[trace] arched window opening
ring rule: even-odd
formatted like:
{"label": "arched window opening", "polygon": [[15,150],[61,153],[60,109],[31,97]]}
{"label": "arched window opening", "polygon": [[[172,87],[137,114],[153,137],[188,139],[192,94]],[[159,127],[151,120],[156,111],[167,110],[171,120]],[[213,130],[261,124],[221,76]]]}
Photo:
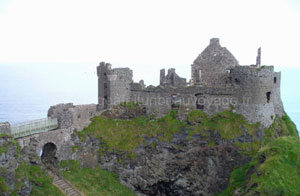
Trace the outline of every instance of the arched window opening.
{"label": "arched window opening", "polygon": [[269,103],[271,98],[271,92],[267,92],[266,94],[267,98],[267,103]]}
{"label": "arched window opening", "polygon": [[205,108],[205,97],[201,94],[196,94],[197,99],[196,104],[196,109],[200,110],[204,110]]}
{"label": "arched window opening", "polygon": [[179,97],[175,94],[174,93],[171,97],[171,108],[174,109],[179,109],[180,105],[180,97]]}

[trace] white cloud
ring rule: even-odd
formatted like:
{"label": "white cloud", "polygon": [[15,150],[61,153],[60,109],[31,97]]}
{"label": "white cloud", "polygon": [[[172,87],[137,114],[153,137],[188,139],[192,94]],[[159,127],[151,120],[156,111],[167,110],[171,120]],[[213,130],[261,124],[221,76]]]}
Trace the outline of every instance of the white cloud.
{"label": "white cloud", "polygon": [[273,64],[279,66],[300,66],[297,49],[300,44],[299,13],[287,1],[281,0],[212,0],[208,1],[192,0],[181,1],[177,0],[153,0],[149,1],[141,0],[111,0],[107,1],[101,0],[11,0],[6,9],[0,15],[0,62],[84,62],[97,63],[104,60],[111,62],[115,66],[130,66],[135,72],[142,73],[143,67],[147,67],[147,76],[150,81],[149,71],[158,75],[159,68],[174,66],[181,69],[186,66],[184,74],[189,77],[190,64],[209,42],[210,37],[220,37],[222,45],[227,47],[237,58],[241,64],[250,64],[255,62],[256,50],[261,45],[263,53],[262,60],[264,64]]}

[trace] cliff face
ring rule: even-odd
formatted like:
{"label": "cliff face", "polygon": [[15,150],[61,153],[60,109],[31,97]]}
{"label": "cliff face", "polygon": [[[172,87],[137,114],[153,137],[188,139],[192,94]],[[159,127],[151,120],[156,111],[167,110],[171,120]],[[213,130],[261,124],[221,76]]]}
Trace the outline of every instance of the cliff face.
{"label": "cliff face", "polygon": [[[187,122],[177,120],[175,113],[162,119],[156,120],[147,120],[142,117],[129,120],[115,120],[104,117],[96,117],[90,126],[81,132],[73,135],[73,139],[75,144],[73,157],[81,162],[83,167],[95,167],[99,165],[103,168],[117,173],[120,177],[121,182],[132,189],[139,195],[215,195],[224,191],[230,187],[234,187],[231,183],[231,174],[235,169],[248,166],[258,150],[267,143],[283,136],[291,136],[298,137],[295,127],[290,127],[294,124],[278,118],[272,127],[264,130],[257,124],[251,125],[240,115],[234,114],[228,111],[209,117],[202,113],[198,111],[190,113]],[[235,187],[237,189],[229,189],[225,195],[232,195],[242,193],[244,187]],[[250,172],[245,169],[245,173]]]}
{"label": "cliff face", "polygon": [[29,146],[21,149],[17,141],[10,136],[3,134],[0,137],[0,196],[35,196],[50,195],[63,196],[63,194],[52,184],[52,180],[41,167],[41,163],[40,158],[35,155],[34,151],[33,146]]}
{"label": "cliff face", "polygon": [[[15,193],[22,195],[29,195],[31,191],[31,183],[30,183],[28,178],[24,178],[22,184],[23,182],[23,186],[19,186],[18,182],[17,181],[18,176],[16,171],[20,164],[20,149],[16,141],[11,137],[4,134],[0,136],[0,195],[11,195],[12,191],[12,190],[16,190]],[[20,187],[15,187],[18,186]]]}
{"label": "cliff face", "polygon": [[[74,132],[71,136],[70,144],[74,144],[72,153],[69,157],[78,162],[81,169],[91,168],[98,172],[91,184],[97,182],[100,167],[118,174],[121,183],[133,190],[137,195],[164,196],[173,195],[177,196],[196,195],[208,196],[213,195],[234,195],[238,196],[263,195],[297,195],[300,182],[300,175],[296,172],[300,166],[300,144],[296,127],[287,116],[277,117],[271,127],[263,129],[260,124],[249,124],[243,116],[227,111],[210,116],[199,110],[188,113],[187,120],[179,120],[177,112],[173,110],[169,115],[159,119],[152,119],[144,116],[143,108],[139,108],[138,112],[128,112],[138,106],[125,105],[131,110],[105,112],[100,116],[95,117],[90,125],[81,132]],[[60,191],[52,185],[52,181],[41,168],[42,164],[40,159],[35,153],[34,142],[20,150],[15,140],[3,134],[0,138],[0,194],[5,196],[12,195],[61,195]],[[76,177],[71,178],[80,168],[67,171],[69,179],[84,178],[84,172]],[[66,168],[61,168],[62,173],[67,172]],[[89,170],[91,176],[94,171]]]}
{"label": "cliff face", "polygon": [[112,171],[119,174],[121,182],[134,190],[141,195],[209,195],[213,195],[223,190],[228,186],[230,175],[234,168],[242,166],[250,161],[250,157],[245,154],[241,154],[240,149],[229,141],[224,140],[218,135],[210,134],[209,137],[215,142],[214,146],[206,141],[208,140],[200,135],[195,135],[189,139],[187,133],[175,134],[171,142],[165,142],[159,143],[157,138],[146,138],[147,144],[137,148],[133,158],[129,159],[127,153],[121,152],[113,152],[107,153],[103,156],[94,156],[100,152],[95,149],[104,148],[105,144],[91,138],[87,139],[84,143],[77,141],[78,149],[74,156],[85,166],[92,167],[100,164],[102,168]]}

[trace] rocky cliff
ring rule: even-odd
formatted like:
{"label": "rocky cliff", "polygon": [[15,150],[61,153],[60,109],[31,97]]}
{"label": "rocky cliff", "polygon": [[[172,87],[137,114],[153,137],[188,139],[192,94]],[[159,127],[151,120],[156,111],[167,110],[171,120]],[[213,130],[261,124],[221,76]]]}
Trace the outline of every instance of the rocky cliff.
{"label": "rocky cliff", "polygon": [[[296,139],[299,145],[297,129],[287,116],[281,118],[277,117],[273,125],[268,129],[262,129],[260,124],[249,124],[243,116],[226,111],[210,117],[200,111],[190,112],[187,121],[181,121],[177,119],[177,114],[174,110],[169,116],[156,120],[143,117],[139,117],[129,120],[118,119],[118,115],[113,119],[102,116],[94,118],[90,126],[81,132],[73,135],[75,146],[73,157],[81,163],[83,167],[95,167],[100,166],[105,169],[112,171],[118,174],[122,183],[133,190],[139,195],[160,195],[165,196],[172,195],[214,195],[218,194],[229,195],[254,195],[260,191],[254,191],[258,186],[258,182],[246,186],[251,182],[251,175],[259,170],[258,163],[254,162],[256,156],[259,150],[271,142],[284,136],[289,136]],[[245,177],[239,187],[232,183],[232,174],[242,167]]]}
{"label": "rocky cliff", "polygon": [[21,149],[17,141],[10,136],[3,133],[0,137],[0,196],[29,196],[52,195],[63,196],[59,190],[52,184],[52,180],[41,167],[39,158],[34,155],[31,148],[26,147],[21,150]]}
{"label": "rocky cliff", "polygon": [[[199,110],[188,113],[187,120],[179,120],[177,111],[172,111],[169,115],[159,119],[144,116],[144,108],[137,105],[123,105],[123,109],[112,110],[92,119],[92,123],[82,131],[73,133],[70,142],[73,146],[72,159],[78,166],[71,168],[64,162],[60,166],[60,172],[80,189],[93,189],[91,192],[83,190],[87,195],[98,195],[94,188],[98,183],[107,183],[101,187],[107,187],[111,183],[115,184],[104,191],[107,195],[133,195],[131,191],[118,185],[118,180],[138,195],[161,196],[200,195],[198,196],[225,195],[247,196],[254,195],[299,195],[300,176],[298,172],[300,165],[300,144],[296,127],[287,115],[276,118],[273,124],[267,129],[263,129],[260,124],[249,124],[243,116],[236,114],[231,111],[226,111],[210,116]],[[40,158],[35,155],[35,142],[31,142],[29,146],[20,149],[16,141],[6,135],[1,135],[0,140],[0,195],[62,195],[60,191],[52,185],[52,180],[45,172]],[[119,178],[113,174],[105,171],[110,171],[117,174]],[[80,182],[81,178],[87,178]],[[81,186],[82,182],[87,183]],[[119,188],[117,192],[115,187]]]}

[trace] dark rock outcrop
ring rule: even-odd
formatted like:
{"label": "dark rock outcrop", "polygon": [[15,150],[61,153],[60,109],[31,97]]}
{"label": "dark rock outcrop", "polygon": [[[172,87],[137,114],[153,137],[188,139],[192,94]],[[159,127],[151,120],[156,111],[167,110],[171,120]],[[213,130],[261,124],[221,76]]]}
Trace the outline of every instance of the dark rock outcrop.
{"label": "dark rock outcrop", "polygon": [[[102,168],[112,171],[118,174],[122,183],[131,188],[139,195],[147,195],[154,196],[159,195],[164,196],[173,195],[171,196],[192,195],[213,195],[225,189],[228,185],[231,172],[237,167],[244,165],[250,161],[250,157],[241,153],[237,146],[234,145],[233,141],[227,141],[222,139],[219,134],[210,133],[210,140],[214,142],[214,147],[208,144],[207,136],[195,135],[191,138],[188,137],[187,133],[183,132],[175,135],[173,139],[170,143],[161,142],[156,138],[146,138],[146,144],[137,148],[135,151],[136,158],[131,158],[124,152],[114,152],[98,153],[105,149],[105,144],[99,140],[89,136],[85,142],[81,142],[76,136],[74,137],[75,143],[78,147],[73,157],[81,162],[83,166],[94,167],[100,164]],[[242,142],[245,138],[239,138]]]}

